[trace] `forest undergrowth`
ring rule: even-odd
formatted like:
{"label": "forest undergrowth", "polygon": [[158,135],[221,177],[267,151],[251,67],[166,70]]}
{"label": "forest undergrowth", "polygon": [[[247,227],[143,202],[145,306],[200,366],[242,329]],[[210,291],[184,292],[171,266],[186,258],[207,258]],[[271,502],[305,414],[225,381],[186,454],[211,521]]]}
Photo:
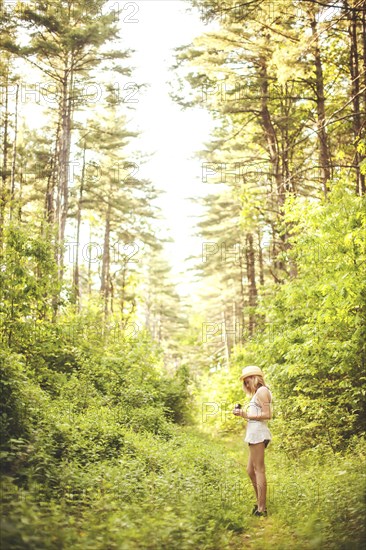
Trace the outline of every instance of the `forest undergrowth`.
{"label": "forest undergrowth", "polygon": [[[238,424],[213,436],[203,430],[202,421],[187,397],[187,378],[183,369],[169,380],[161,376],[158,357],[148,340],[125,345],[118,355],[109,353],[90,359],[85,350],[74,350],[77,372],[51,387],[45,383],[46,371],[44,367],[41,383],[25,373],[22,355],[2,353],[3,393],[8,412],[2,419],[8,427],[12,423],[13,435],[3,447],[1,548],[30,549],[157,549],[294,548],[361,548],[365,540],[363,521],[365,510],[364,441],[353,441],[347,453],[334,453],[327,444],[296,454],[280,448],[274,419],[274,439],[267,451],[268,504],[269,518],[251,518],[254,493],[246,474],[247,450]],[[146,362],[143,377],[140,368],[142,356]],[[179,424],[173,422],[174,413],[181,415]]]}

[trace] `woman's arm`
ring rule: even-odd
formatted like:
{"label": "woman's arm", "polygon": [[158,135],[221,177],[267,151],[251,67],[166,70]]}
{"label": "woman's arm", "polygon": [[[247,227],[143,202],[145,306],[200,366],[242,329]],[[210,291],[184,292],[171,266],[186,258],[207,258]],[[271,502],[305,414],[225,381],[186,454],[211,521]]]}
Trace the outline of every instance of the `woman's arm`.
{"label": "woman's arm", "polygon": [[258,402],[261,407],[262,408],[256,407],[256,414],[249,413],[243,409],[235,409],[233,413],[237,416],[241,416],[248,420],[270,420],[272,417],[272,413],[270,405],[271,401],[270,394],[267,388],[261,387],[257,392],[256,397],[257,395]]}

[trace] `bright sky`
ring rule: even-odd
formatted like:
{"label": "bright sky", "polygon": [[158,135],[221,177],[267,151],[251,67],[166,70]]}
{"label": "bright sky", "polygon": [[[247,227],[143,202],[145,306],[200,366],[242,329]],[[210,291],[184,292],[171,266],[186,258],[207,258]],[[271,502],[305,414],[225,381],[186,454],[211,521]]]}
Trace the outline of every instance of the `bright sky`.
{"label": "bright sky", "polygon": [[[203,142],[208,141],[212,123],[210,115],[202,108],[184,110],[168,96],[171,89],[169,82],[174,80],[169,68],[174,62],[173,48],[191,43],[194,37],[208,31],[208,27],[201,22],[198,11],[188,13],[189,2],[181,0],[139,0],[135,2],[120,2],[120,17],[122,28],[123,43],[136,51],[131,60],[131,64],[136,67],[134,71],[134,80],[138,83],[147,83],[151,86],[139,93],[135,112],[131,111],[131,130],[136,125],[143,133],[139,140],[133,140],[132,149],[138,148],[147,153],[156,153],[141,169],[138,176],[149,178],[159,188],[167,192],[159,201],[175,244],[167,244],[167,256],[176,274],[182,273],[178,290],[183,294],[192,292],[189,283],[191,274],[185,274],[184,259],[193,254],[201,254],[201,240],[192,236],[194,229],[195,221],[192,216],[199,213],[198,207],[186,199],[204,195],[208,192],[207,184],[201,183],[201,159],[192,159],[194,153],[203,147]],[[139,22],[129,23],[129,19],[135,19]]]}

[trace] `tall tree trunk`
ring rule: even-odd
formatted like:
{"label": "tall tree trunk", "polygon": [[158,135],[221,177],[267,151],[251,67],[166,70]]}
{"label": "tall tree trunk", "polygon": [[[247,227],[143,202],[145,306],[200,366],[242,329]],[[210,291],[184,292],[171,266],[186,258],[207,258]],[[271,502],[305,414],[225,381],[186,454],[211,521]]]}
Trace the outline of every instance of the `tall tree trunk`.
{"label": "tall tree trunk", "polygon": [[[104,300],[104,311],[105,319],[108,315],[108,304],[110,288],[110,243],[111,221],[111,215],[112,207],[111,205],[112,195],[110,191],[108,198],[108,204],[106,213],[105,228],[103,250],[102,266],[101,279],[101,286],[100,290]],[[111,192],[112,183],[110,185],[110,190]]]}
{"label": "tall tree trunk", "polygon": [[224,332],[224,346],[226,366],[227,370],[229,368],[230,360],[230,347],[228,334],[227,327],[228,326],[226,320],[225,304],[223,304],[222,315],[222,325]]}
{"label": "tall tree trunk", "polygon": [[294,180],[290,177],[289,156],[290,147],[289,132],[290,115],[291,105],[291,99],[289,95],[288,83],[281,87],[282,91],[281,98],[281,120],[282,118],[281,127],[281,158],[282,172],[281,177],[286,192],[291,192],[295,193]]}
{"label": "tall tree trunk", "polygon": [[331,158],[326,129],[325,125],[326,121],[325,106],[325,99],[324,84],[323,69],[321,57],[317,24],[315,12],[312,10],[308,12],[311,26],[313,41],[313,51],[315,67],[315,74],[316,78],[315,83],[317,114],[317,128],[319,148],[319,159],[324,197],[327,196],[329,189],[328,183],[331,177]]}
{"label": "tall tree trunk", "polygon": [[[49,224],[53,226],[55,222],[55,196],[54,198],[56,183],[56,177],[57,155],[55,151],[53,156],[50,161],[50,170],[49,174],[47,178],[47,184],[45,197],[44,208],[44,218]],[[57,144],[57,138],[55,143]],[[57,256],[56,259],[57,262]]]}
{"label": "tall tree trunk", "polygon": [[113,315],[114,309],[114,286],[113,277],[110,273],[109,280],[109,287],[110,305],[110,311]]}
{"label": "tall tree trunk", "polygon": [[273,172],[274,178],[276,184],[277,198],[277,202],[280,207],[284,204],[285,198],[285,191],[281,174],[280,163],[280,157],[276,133],[272,121],[268,106],[269,83],[267,71],[267,64],[266,60],[263,56],[260,60],[260,69],[259,69],[261,93],[261,121],[264,131]]}
{"label": "tall tree trunk", "polygon": [[265,285],[264,284],[264,265],[263,252],[261,244],[261,236],[260,227],[258,230],[258,253],[259,273],[259,281],[261,286]]}
{"label": "tall tree trunk", "polygon": [[20,172],[19,177],[19,199],[18,216],[18,220],[21,221],[22,220],[22,216],[23,192],[23,174],[24,173]]}
{"label": "tall tree trunk", "polygon": [[126,262],[123,262],[121,270],[122,272],[122,277],[120,285],[121,290],[119,306],[120,306],[121,315],[122,323],[123,324],[125,317],[124,310],[125,312],[125,306],[126,286],[126,278],[127,266]]}
{"label": "tall tree trunk", "polygon": [[[15,105],[14,128],[14,136],[12,156],[11,181],[11,186],[10,209],[10,220],[13,216],[14,203],[15,199],[15,177],[16,165],[17,145],[18,123],[18,112],[19,90],[19,86],[17,83],[16,88]],[[20,218],[18,210],[18,219]]]}
{"label": "tall tree trunk", "polygon": [[[68,58],[65,63],[61,91],[58,126],[57,124],[53,177],[50,181],[47,189],[48,195],[46,201],[48,215],[52,210],[52,196],[55,189],[56,193],[56,201],[55,214],[57,229],[55,248],[55,256],[58,267],[58,279],[60,283],[60,289],[62,284],[64,271],[64,240],[66,223],[68,211],[69,185],[70,157],[71,131],[71,124],[73,109],[73,99],[72,95],[73,77],[72,59],[70,65]],[[53,297],[54,321],[57,317],[59,300],[58,294]],[[50,183],[55,181],[55,187]]]}
{"label": "tall tree trunk", "polygon": [[249,301],[249,334],[251,337],[254,333],[256,322],[256,314],[255,309],[257,305],[257,288],[256,284],[255,261],[255,254],[253,242],[253,236],[251,233],[247,233],[246,238],[246,250],[247,270]]}
{"label": "tall tree trunk", "polygon": [[[92,260],[91,255],[89,250],[88,259],[88,295],[89,301],[90,301],[92,293]],[[89,243],[92,243],[92,229],[90,226],[89,235]]]}
{"label": "tall tree trunk", "polygon": [[366,121],[366,7],[362,5],[362,30],[361,34],[362,38],[363,63],[363,86],[364,90],[363,92],[364,114],[364,125]]}
{"label": "tall tree trunk", "polygon": [[[362,125],[360,104],[361,102],[360,85],[359,57],[357,31],[358,33],[357,18],[357,13],[355,9],[349,7],[350,13],[349,31],[350,41],[350,63],[351,85],[352,95],[353,115],[353,128],[356,144],[356,148],[361,136]],[[360,164],[363,158],[361,154],[356,150],[355,156],[356,172],[356,190],[357,194],[362,195],[365,193],[365,175],[360,172]],[[365,49],[365,44],[366,38],[363,36],[363,55],[366,56]],[[363,24],[363,29],[365,32],[365,28]],[[364,74],[364,80],[366,78]]]}
{"label": "tall tree trunk", "polygon": [[8,145],[9,147],[8,138],[9,112],[9,101],[8,97],[9,93],[9,72],[7,67],[4,78],[4,93],[5,97],[4,108],[3,135],[3,152],[2,175],[1,182],[2,180],[0,199],[0,251],[2,250],[3,244],[3,236],[5,220],[5,213],[8,200],[7,175],[8,155]]}
{"label": "tall tree trunk", "polygon": [[58,175],[57,188],[56,217],[58,225],[58,265],[59,279],[61,283],[63,279],[64,265],[63,251],[65,231],[69,202],[69,185],[70,163],[71,126],[73,107],[73,80],[72,59],[69,67],[68,63],[64,70],[64,75],[62,84],[60,117],[60,132],[58,152]]}
{"label": "tall tree trunk", "polygon": [[[267,64],[266,60],[263,56],[260,60],[260,68],[259,72],[260,76],[261,98],[261,122],[264,132],[270,158],[275,186],[275,209],[278,213],[277,218],[277,222],[282,222],[283,208],[286,196],[286,191],[281,166],[281,156],[276,133],[272,120],[268,105],[269,87],[269,80],[267,70]],[[287,248],[286,233],[285,237],[280,239],[274,238],[273,244],[274,252],[274,269],[281,271],[285,270],[285,262],[277,258],[278,254]]]}
{"label": "tall tree trunk", "polygon": [[232,306],[232,316],[233,332],[232,330],[233,338],[233,345],[234,347],[237,343],[237,322],[236,307],[236,303],[234,298]]}
{"label": "tall tree trunk", "polygon": [[279,272],[284,268],[284,264],[277,259],[278,252],[279,248],[277,242],[277,232],[274,221],[270,221],[271,231],[271,237],[272,239],[270,245],[270,258],[272,261],[273,268],[271,265],[269,268],[269,270],[273,278],[276,283],[281,283],[283,282],[280,276],[279,277]]}
{"label": "tall tree trunk", "polygon": [[[362,30],[361,34],[362,38],[363,64],[363,71],[362,69],[363,77],[363,111],[364,115],[361,127],[363,128],[365,134],[366,120],[366,7],[364,4],[361,8],[362,18]],[[366,193],[366,189],[365,174],[360,174],[359,190],[359,194],[362,195]],[[360,155],[360,162],[365,161],[365,155]]]}
{"label": "tall tree trunk", "polygon": [[244,258],[244,254],[242,254],[242,250],[240,250],[239,258],[240,278],[240,309],[241,313],[240,322],[240,343],[243,343],[244,339],[245,325],[245,288],[244,284],[245,268],[244,264],[245,260]]}
{"label": "tall tree trunk", "polygon": [[73,284],[75,300],[76,301],[78,312],[81,308],[80,297],[80,287],[79,260],[80,238],[81,223],[83,194],[85,181],[85,167],[86,145],[84,142],[83,153],[82,170],[81,175],[78,201],[77,208],[76,248],[75,263],[74,271]]}

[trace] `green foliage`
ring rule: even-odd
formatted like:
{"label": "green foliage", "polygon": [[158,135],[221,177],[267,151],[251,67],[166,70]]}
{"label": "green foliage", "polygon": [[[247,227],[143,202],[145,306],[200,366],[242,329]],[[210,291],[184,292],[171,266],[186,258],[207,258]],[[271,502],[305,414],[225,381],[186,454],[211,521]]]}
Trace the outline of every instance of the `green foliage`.
{"label": "green foliage", "polygon": [[3,350],[0,355],[0,388],[2,399],[0,414],[1,438],[0,452],[1,460],[1,471],[6,474],[11,474],[21,481],[28,477],[29,458],[32,453],[32,441],[39,428],[45,421],[49,397],[29,375],[26,370],[24,358],[18,354]]}
{"label": "green foliage", "polygon": [[289,526],[296,538],[300,547],[307,548],[343,548],[355,549],[363,547],[366,540],[366,533],[363,518],[365,511],[364,495],[366,490],[364,470],[365,470],[364,438],[353,437],[347,453],[333,453],[330,448],[310,449],[295,458],[293,454],[285,456],[279,452],[270,454],[267,469],[269,473],[269,505],[275,514],[278,521]]}
{"label": "green foliage", "polygon": [[[28,548],[41,546],[45,548],[71,547],[156,548],[167,546],[171,548],[194,548],[203,543],[212,548],[219,543],[225,549],[231,533],[242,529],[241,512],[233,500],[227,508],[221,501],[220,484],[227,479],[233,487],[239,478],[237,468],[227,471],[228,462],[225,451],[203,437],[177,427],[168,419],[183,420],[185,409],[181,409],[184,399],[183,388],[188,375],[184,369],[169,381],[161,377],[157,357],[147,353],[147,341],[124,345],[124,355],[106,357],[102,360],[84,356],[82,367],[65,378],[57,396],[39,403],[34,422],[29,422],[28,431],[21,429],[25,444],[17,459],[22,461],[22,469],[13,458],[13,469],[3,476],[3,510],[2,541],[8,548]],[[19,384],[12,370],[6,374],[16,389]],[[4,454],[9,453],[13,439],[3,444]],[[19,392],[11,397],[16,404]]]}
{"label": "green foliage", "polygon": [[348,190],[343,180],[335,185],[328,201],[322,203],[303,199],[288,199],[286,218],[293,226],[292,246],[289,254],[296,263],[298,275],[284,284],[270,288],[260,305],[259,312],[266,321],[258,335],[250,341],[243,351],[239,350],[233,364],[258,363],[269,375],[268,380],[273,386],[276,403],[276,425],[284,447],[291,450],[308,448],[317,445],[330,445],[333,451],[346,448],[347,441],[352,435],[365,433],[366,425],[365,393],[366,335],[366,298],[365,201]]}
{"label": "green foliage", "polygon": [[[364,547],[365,479],[366,254],[365,245],[366,204],[360,174],[365,174],[365,140],[361,133],[365,99],[355,88],[364,47],[357,7],[332,10],[311,2],[298,19],[298,2],[281,0],[266,14],[266,2],[238,3],[194,0],[206,20],[219,19],[221,28],[196,39],[193,46],[179,48],[178,64],[190,64],[188,77],[194,96],[180,100],[185,106],[204,101],[218,123],[205,153],[206,176],[226,188],[201,200],[207,214],[198,225],[202,239],[212,246],[205,261],[201,258],[198,270],[206,276],[205,296],[189,328],[186,322],[186,309],[170,279],[170,267],[160,254],[161,244],[157,235],[156,189],[149,181],[134,176],[139,166],[127,156],[126,144],[136,133],[126,129],[127,117],[119,97],[110,71],[128,76],[131,69],[114,64],[129,57],[129,50],[106,51],[110,41],[119,38],[115,12],[105,13],[107,1],[47,2],[6,11],[1,27],[4,54],[0,66],[5,92],[1,137],[3,152],[0,197],[0,321],[1,429],[2,543],[7,549],[177,549],[295,548],[356,549]],[[266,453],[270,522],[253,536],[243,533],[257,521],[249,516],[254,492],[244,470],[243,451],[244,422],[231,414],[233,404],[247,401],[238,378],[243,364],[260,364],[274,396],[273,439]],[[41,74],[54,86],[47,125],[38,132],[27,129],[18,100],[12,97],[19,57],[30,67],[30,82]],[[103,244],[102,267],[80,262],[69,272],[50,242],[62,242],[76,224],[79,246],[86,228]],[[211,346],[202,337],[204,320],[218,326],[233,318],[234,335]],[[91,99],[82,92],[89,81],[105,86],[109,97],[83,113]],[[65,169],[73,155],[83,161],[69,190]],[[126,336],[125,325],[145,309],[145,328]],[[112,244],[130,242],[134,253],[112,258],[109,252]],[[133,269],[126,265],[143,243],[147,247]],[[101,292],[94,290],[97,273],[102,278]],[[338,180],[321,174],[331,166]],[[235,334],[237,322],[245,325],[240,335]],[[343,166],[352,167],[347,177],[341,175]],[[192,377],[205,371],[194,387]]]}
{"label": "green foliage", "polygon": [[5,243],[5,250],[1,253],[0,291],[1,309],[0,326],[2,337],[6,344],[11,345],[22,340],[32,338],[37,323],[40,325],[48,319],[52,311],[52,297],[58,286],[56,266],[51,245],[47,242],[47,238],[35,236],[31,230],[10,224],[4,233]]}
{"label": "green foliage", "polygon": [[[58,398],[48,402],[43,408],[46,416],[31,435],[26,454],[27,476],[21,476],[16,472],[3,478],[3,511],[5,519],[2,528],[3,543],[10,548],[24,548],[33,547],[56,548],[60,546],[104,548],[159,548],[166,545],[172,548],[194,548],[203,543],[213,548],[218,544],[225,548],[231,532],[243,530],[241,513],[233,499],[228,506],[223,506],[221,490],[225,481],[233,488],[240,475],[234,461],[229,472],[226,453],[210,441],[187,430],[179,429],[165,419],[159,407],[151,405],[137,407],[134,415],[123,416],[124,408],[105,404],[104,396],[81,380],[71,377]],[[88,398],[83,400],[80,395],[83,386]]]}
{"label": "green foliage", "polygon": [[47,328],[46,333],[53,341],[37,341],[32,350],[28,341],[22,340],[24,355],[16,354],[9,349],[2,357],[2,381],[5,389],[2,416],[4,438],[2,442],[3,476],[3,508],[2,541],[8,548],[111,547],[141,548],[151,540],[156,548],[163,546],[194,548],[204,541],[213,546],[216,539],[222,540],[223,547],[230,537],[225,528],[242,530],[239,511],[231,507],[233,514],[223,510],[218,503],[219,488],[213,489],[212,483],[223,478],[227,466],[225,454],[217,447],[214,458],[212,444],[189,432],[179,431],[173,422],[187,422],[189,404],[188,393],[189,374],[186,367],[181,367],[173,376],[164,375],[160,351],[147,335],[142,333],[132,341],[105,338],[98,342],[88,339],[95,327],[85,327],[83,319],[70,314],[68,324],[61,318],[55,329]]}
{"label": "green foliage", "polygon": [[[274,395],[274,417],[269,424],[274,438],[267,451],[268,507],[278,529],[266,540],[259,534],[257,544],[271,548],[353,548],[361,547],[366,537],[362,527],[364,482],[362,476],[365,458],[362,447],[365,415],[363,407],[364,311],[364,239],[365,212],[363,200],[349,193],[344,183],[337,184],[326,203],[289,200],[287,215],[293,229],[291,254],[297,264],[298,276],[275,288],[268,287],[267,297],[261,301],[261,312],[270,322],[243,347],[237,347],[230,369],[213,370],[199,381],[193,405],[190,395],[191,371],[184,365],[168,377],[161,350],[143,330],[134,338],[117,337],[102,321],[100,309],[91,307],[79,314],[70,306],[55,324],[44,319],[32,339],[19,330],[1,353],[2,407],[2,431],[3,543],[9,548],[127,548],[241,548],[243,532],[254,524],[249,515],[254,494],[242,462],[244,424],[231,413],[233,403],[246,401],[238,379],[242,365],[254,362],[262,366]],[[227,433],[232,442],[223,446],[197,430],[218,436]],[[18,262],[30,267],[35,260],[21,250]],[[178,426],[196,420],[196,428]],[[11,281],[12,273],[9,261],[5,273]],[[18,326],[27,319],[19,310]],[[37,304],[37,296],[30,295],[29,304]],[[235,439],[235,452],[227,449]],[[27,278],[32,276],[32,269],[25,269]],[[352,539],[346,525],[352,525]]]}

